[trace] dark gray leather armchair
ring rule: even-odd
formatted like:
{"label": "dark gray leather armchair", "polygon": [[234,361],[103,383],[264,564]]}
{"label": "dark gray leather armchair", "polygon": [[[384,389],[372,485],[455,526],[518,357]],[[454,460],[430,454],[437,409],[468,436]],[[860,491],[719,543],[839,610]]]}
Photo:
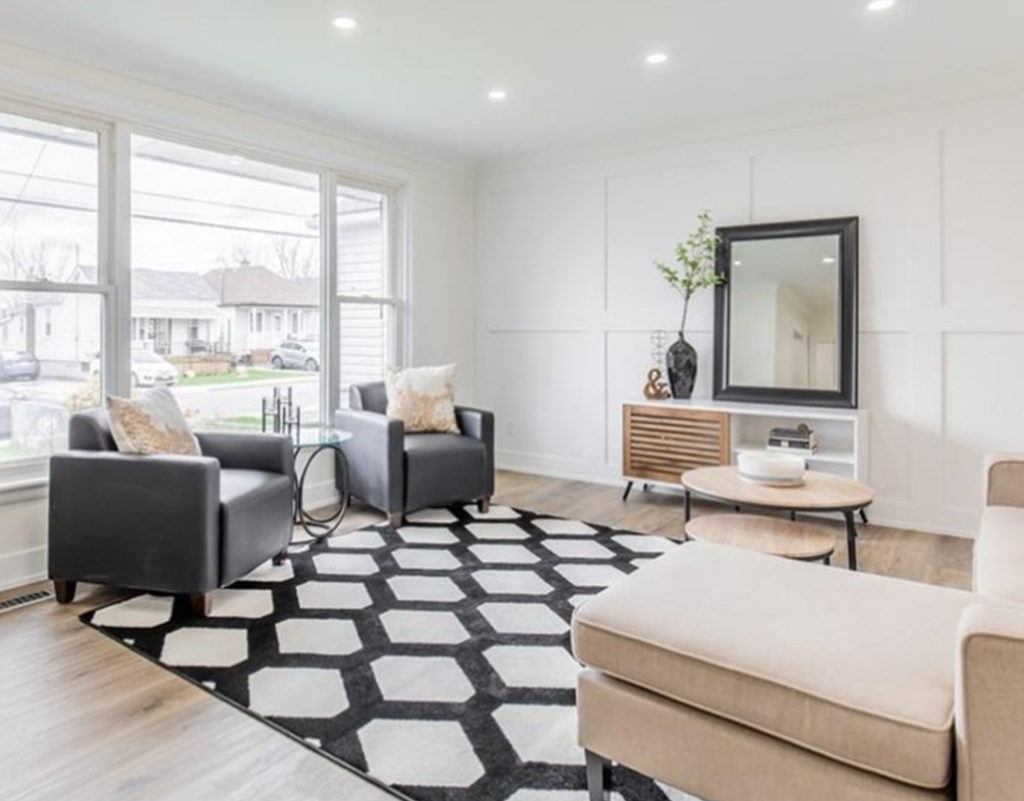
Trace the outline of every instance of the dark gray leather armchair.
{"label": "dark gray leather armchair", "polygon": [[208,591],[230,584],[271,557],[280,563],[292,536],[293,456],[290,438],[279,435],[232,433],[197,433],[203,456],[139,456],[118,453],[103,409],[73,414],[69,429],[69,451],[51,457],[49,499],[49,571],[59,603],[72,602],[77,581],[188,595],[194,612],[204,616],[209,610]]}
{"label": "dark gray leather armchair", "polygon": [[482,511],[486,511],[494,491],[494,417],[491,412],[458,406],[455,411],[461,434],[443,433],[406,433],[402,421],[386,417],[387,400],[384,382],[350,386],[350,409],[335,412],[335,425],[354,434],[353,438],[342,445],[349,464],[349,490],[351,494],[387,514],[391,525],[401,525],[404,513],[431,506],[476,501]]}

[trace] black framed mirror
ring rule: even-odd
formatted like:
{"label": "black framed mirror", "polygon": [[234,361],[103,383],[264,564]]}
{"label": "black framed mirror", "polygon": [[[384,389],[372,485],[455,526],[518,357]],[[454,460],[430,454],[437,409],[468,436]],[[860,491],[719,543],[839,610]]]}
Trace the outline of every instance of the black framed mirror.
{"label": "black framed mirror", "polygon": [[857,400],[858,260],[858,217],[840,218],[719,228],[716,269],[726,280],[715,289],[714,372],[714,398],[721,400],[856,408]]}

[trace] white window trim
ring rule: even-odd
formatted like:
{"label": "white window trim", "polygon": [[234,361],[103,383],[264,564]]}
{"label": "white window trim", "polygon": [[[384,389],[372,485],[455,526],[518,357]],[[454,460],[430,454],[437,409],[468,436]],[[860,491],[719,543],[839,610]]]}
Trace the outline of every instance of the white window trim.
{"label": "white window trim", "polygon": [[[341,302],[369,303],[393,307],[389,362],[396,366],[404,365],[409,351],[409,298],[407,188],[404,181],[376,181],[328,164],[313,162],[286,152],[253,146],[191,130],[132,122],[115,116],[51,103],[34,103],[0,94],[0,111],[95,132],[98,136],[98,181],[97,284],[80,285],[49,282],[0,281],[0,289],[39,292],[76,292],[101,295],[101,394],[129,394],[132,338],[131,290],[131,136],[139,135],[230,154],[235,152],[246,158],[316,174],[320,177],[321,219],[321,402],[326,424],[338,405],[340,380],[339,327]],[[388,298],[337,296],[336,195],[338,184],[382,193],[386,197],[388,234],[386,259],[389,278]],[[48,455],[0,463],[0,504],[21,500],[27,487],[45,485],[48,480]]]}

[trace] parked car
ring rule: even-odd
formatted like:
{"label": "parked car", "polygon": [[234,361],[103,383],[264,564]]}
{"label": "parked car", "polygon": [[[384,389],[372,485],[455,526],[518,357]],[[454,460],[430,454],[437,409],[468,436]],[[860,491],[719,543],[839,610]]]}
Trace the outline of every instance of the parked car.
{"label": "parked car", "polygon": [[[177,368],[161,356],[153,351],[145,349],[133,348],[131,356],[131,379],[133,387],[171,386],[177,383],[181,377]],[[94,358],[91,363],[90,372],[93,376],[99,376],[99,358]]]}
{"label": "parked car", "polygon": [[189,355],[207,355],[213,353],[213,348],[208,341],[200,339],[187,339],[184,344]]}
{"label": "parked car", "polygon": [[316,372],[319,368],[320,347],[318,342],[309,342],[287,341],[271,352],[270,364],[277,369],[299,369]]}
{"label": "parked car", "polygon": [[40,362],[33,354],[27,351],[0,350],[0,381],[23,380],[35,380],[39,378],[40,372]]}

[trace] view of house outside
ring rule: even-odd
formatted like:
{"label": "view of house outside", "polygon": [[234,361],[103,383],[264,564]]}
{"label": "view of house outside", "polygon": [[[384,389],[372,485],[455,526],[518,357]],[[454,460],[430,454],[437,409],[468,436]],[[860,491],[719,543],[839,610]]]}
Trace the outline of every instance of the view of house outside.
{"label": "view of house outside", "polygon": [[[320,192],[319,175],[152,138],[133,136],[131,170],[131,381],[134,393],[152,386],[169,386],[195,428],[260,427],[261,400],[277,387],[290,391],[305,423],[326,422],[329,417],[320,407],[321,348]],[[98,144],[96,134],[0,114],[0,280],[40,281],[40,292],[0,291],[0,460],[37,455],[64,447],[67,418],[74,410],[100,404],[101,329],[104,311],[102,293],[46,292],[43,280],[89,285],[98,283]],[[337,227],[342,401],[350,383],[380,379],[389,360],[392,321],[386,251],[386,195],[339,186]]]}

